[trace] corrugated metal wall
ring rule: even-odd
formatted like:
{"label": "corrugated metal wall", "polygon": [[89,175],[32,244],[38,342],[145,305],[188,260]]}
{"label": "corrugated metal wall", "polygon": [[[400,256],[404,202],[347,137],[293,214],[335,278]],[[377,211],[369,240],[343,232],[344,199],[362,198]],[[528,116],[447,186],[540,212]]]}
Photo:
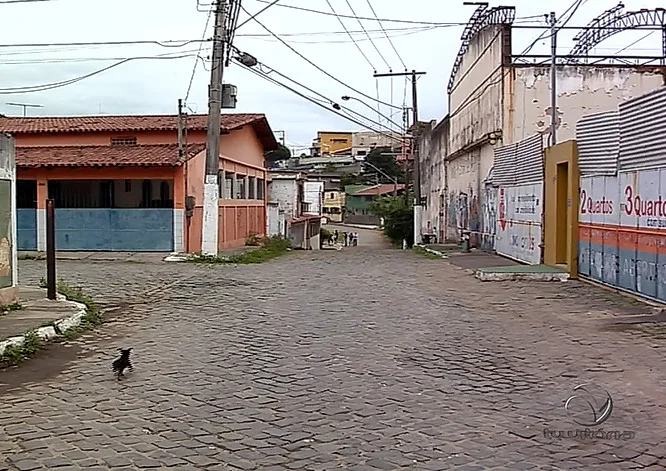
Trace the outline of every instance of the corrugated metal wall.
{"label": "corrugated metal wall", "polygon": [[544,162],[543,138],[542,134],[537,134],[516,143],[494,149],[494,164],[491,180],[491,184],[499,186],[497,200],[498,209],[496,222],[495,249],[497,253],[529,264],[539,264],[541,256],[541,222],[543,203],[542,199]]}
{"label": "corrugated metal wall", "polygon": [[662,167],[666,164],[666,152],[664,143],[666,127],[666,86],[652,92],[628,101],[619,106],[620,121],[619,160],[620,171],[644,170]]}
{"label": "corrugated metal wall", "polygon": [[492,183],[502,186],[512,186],[529,184],[541,182],[543,178],[543,136],[539,133],[516,143],[494,149],[494,164],[492,174]]}
{"label": "corrugated metal wall", "polygon": [[[616,172],[611,173],[609,162],[613,157],[607,156],[604,174],[589,172],[581,178],[579,217],[579,273],[607,285],[664,302],[666,298],[666,149],[664,135],[666,128],[666,87],[627,102],[619,106],[619,141]],[[612,145],[604,140],[610,134],[601,132],[609,122],[609,113],[584,117],[583,128],[599,130],[593,142],[591,131],[588,142],[579,148],[579,152],[596,148],[597,165],[603,165],[600,148],[612,153]]]}
{"label": "corrugated metal wall", "polygon": [[615,175],[617,172],[620,135],[620,115],[618,111],[610,111],[586,116],[579,120],[576,126],[576,138],[578,150],[578,162],[581,175]]}

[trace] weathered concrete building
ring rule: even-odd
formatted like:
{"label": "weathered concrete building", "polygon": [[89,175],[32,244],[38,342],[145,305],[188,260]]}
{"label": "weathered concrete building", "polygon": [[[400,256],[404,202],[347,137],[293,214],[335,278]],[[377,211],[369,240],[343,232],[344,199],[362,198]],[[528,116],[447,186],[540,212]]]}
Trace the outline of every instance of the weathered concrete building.
{"label": "weathered concrete building", "polygon": [[[539,134],[546,140],[551,124],[551,98],[550,69],[542,56],[515,55],[512,51],[512,25],[515,15],[515,7],[489,7],[481,5],[474,13],[462,37],[462,45],[455,62],[448,86],[449,113],[446,127],[448,131],[447,145],[431,145],[440,139],[443,132],[440,126],[421,134],[421,191],[427,198],[420,233],[425,234],[435,227],[446,239],[459,240],[462,230],[471,231],[471,244],[491,250],[495,248],[496,218],[498,195],[492,176],[496,147],[512,144]],[[609,18],[604,24],[610,32],[591,37],[590,31],[600,31],[594,20],[580,35],[572,54],[558,58],[556,82],[557,110],[557,141],[572,139],[575,133],[575,123],[584,115],[615,109],[620,103],[660,87],[665,84],[666,68],[646,60],[647,65],[630,65],[592,60],[588,63],[586,53],[602,40],[620,30],[614,26],[615,16],[642,26],[663,20],[663,11],[620,12],[617,8],[604,14]],[[444,161],[443,168],[436,171],[439,159]],[[573,59],[577,53],[581,60]]]}

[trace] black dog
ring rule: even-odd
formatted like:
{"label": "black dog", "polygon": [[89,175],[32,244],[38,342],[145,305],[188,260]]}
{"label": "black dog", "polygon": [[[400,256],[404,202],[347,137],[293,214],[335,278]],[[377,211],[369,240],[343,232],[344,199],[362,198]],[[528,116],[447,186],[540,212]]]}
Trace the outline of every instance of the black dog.
{"label": "black dog", "polygon": [[133,366],[130,360],[130,353],[133,348],[128,348],[126,349],[119,349],[120,353],[120,357],[113,362],[112,365],[113,372],[117,373],[117,377],[119,381],[124,374],[124,370],[128,368],[131,371],[133,371]]}

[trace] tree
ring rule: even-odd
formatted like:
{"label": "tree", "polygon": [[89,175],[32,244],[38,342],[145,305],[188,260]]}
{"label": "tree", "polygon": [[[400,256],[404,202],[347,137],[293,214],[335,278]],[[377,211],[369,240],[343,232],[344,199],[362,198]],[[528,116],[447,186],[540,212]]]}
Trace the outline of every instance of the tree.
{"label": "tree", "polygon": [[404,239],[411,248],[414,242],[413,234],[414,220],[413,208],[409,203],[412,197],[394,197],[379,197],[374,200],[371,208],[373,213],[384,220],[384,233],[391,242],[397,245],[401,245]]}
{"label": "tree", "polygon": [[265,159],[270,162],[274,162],[283,160],[287,160],[291,158],[291,151],[284,145],[280,144],[278,149],[276,150],[269,151],[265,153]]}
{"label": "tree", "polygon": [[[379,173],[378,178],[385,183],[393,183],[393,178],[397,178],[399,182],[404,182],[405,175],[400,166],[397,162],[391,148],[387,147],[379,147],[381,148],[376,148],[369,152],[364,161],[372,165],[364,165],[364,172],[371,173]],[[378,172],[373,166],[381,170],[383,172]],[[391,176],[390,180],[386,175]]]}

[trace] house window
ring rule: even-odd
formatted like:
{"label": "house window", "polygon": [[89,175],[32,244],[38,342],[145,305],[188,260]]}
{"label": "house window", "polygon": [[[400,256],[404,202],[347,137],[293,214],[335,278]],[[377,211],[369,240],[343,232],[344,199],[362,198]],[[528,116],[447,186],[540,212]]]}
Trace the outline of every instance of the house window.
{"label": "house window", "polygon": [[331,139],[331,142],[336,143],[347,143],[348,141],[348,139]]}
{"label": "house window", "polygon": [[335,193],[330,193],[329,198],[331,199],[335,199]]}
{"label": "house window", "polygon": [[231,199],[233,198],[234,188],[234,174],[232,173],[227,173],[225,174],[224,197],[226,199]]}
{"label": "house window", "polygon": [[137,138],[135,137],[121,137],[117,138],[111,138],[111,145],[114,146],[132,146],[137,145]]}
{"label": "house window", "polygon": [[247,181],[245,176],[237,176],[237,188],[235,194],[235,198],[240,199],[245,199],[246,197],[246,189]]}
{"label": "house window", "polygon": [[365,150],[359,150],[358,152],[357,150],[357,155],[361,156],[365,156],[367,153],[367,151]]}
{"label": "house window", "polygon": [[254,177],[249,177],[248,180],[248,199],[255,199],[255,186],[256,178]]}
{"label": "house window", "polygon": [[263,200],[264,198],[264,186],[265,184],[263,179],[257,179],[257,199],[259,200]]}

